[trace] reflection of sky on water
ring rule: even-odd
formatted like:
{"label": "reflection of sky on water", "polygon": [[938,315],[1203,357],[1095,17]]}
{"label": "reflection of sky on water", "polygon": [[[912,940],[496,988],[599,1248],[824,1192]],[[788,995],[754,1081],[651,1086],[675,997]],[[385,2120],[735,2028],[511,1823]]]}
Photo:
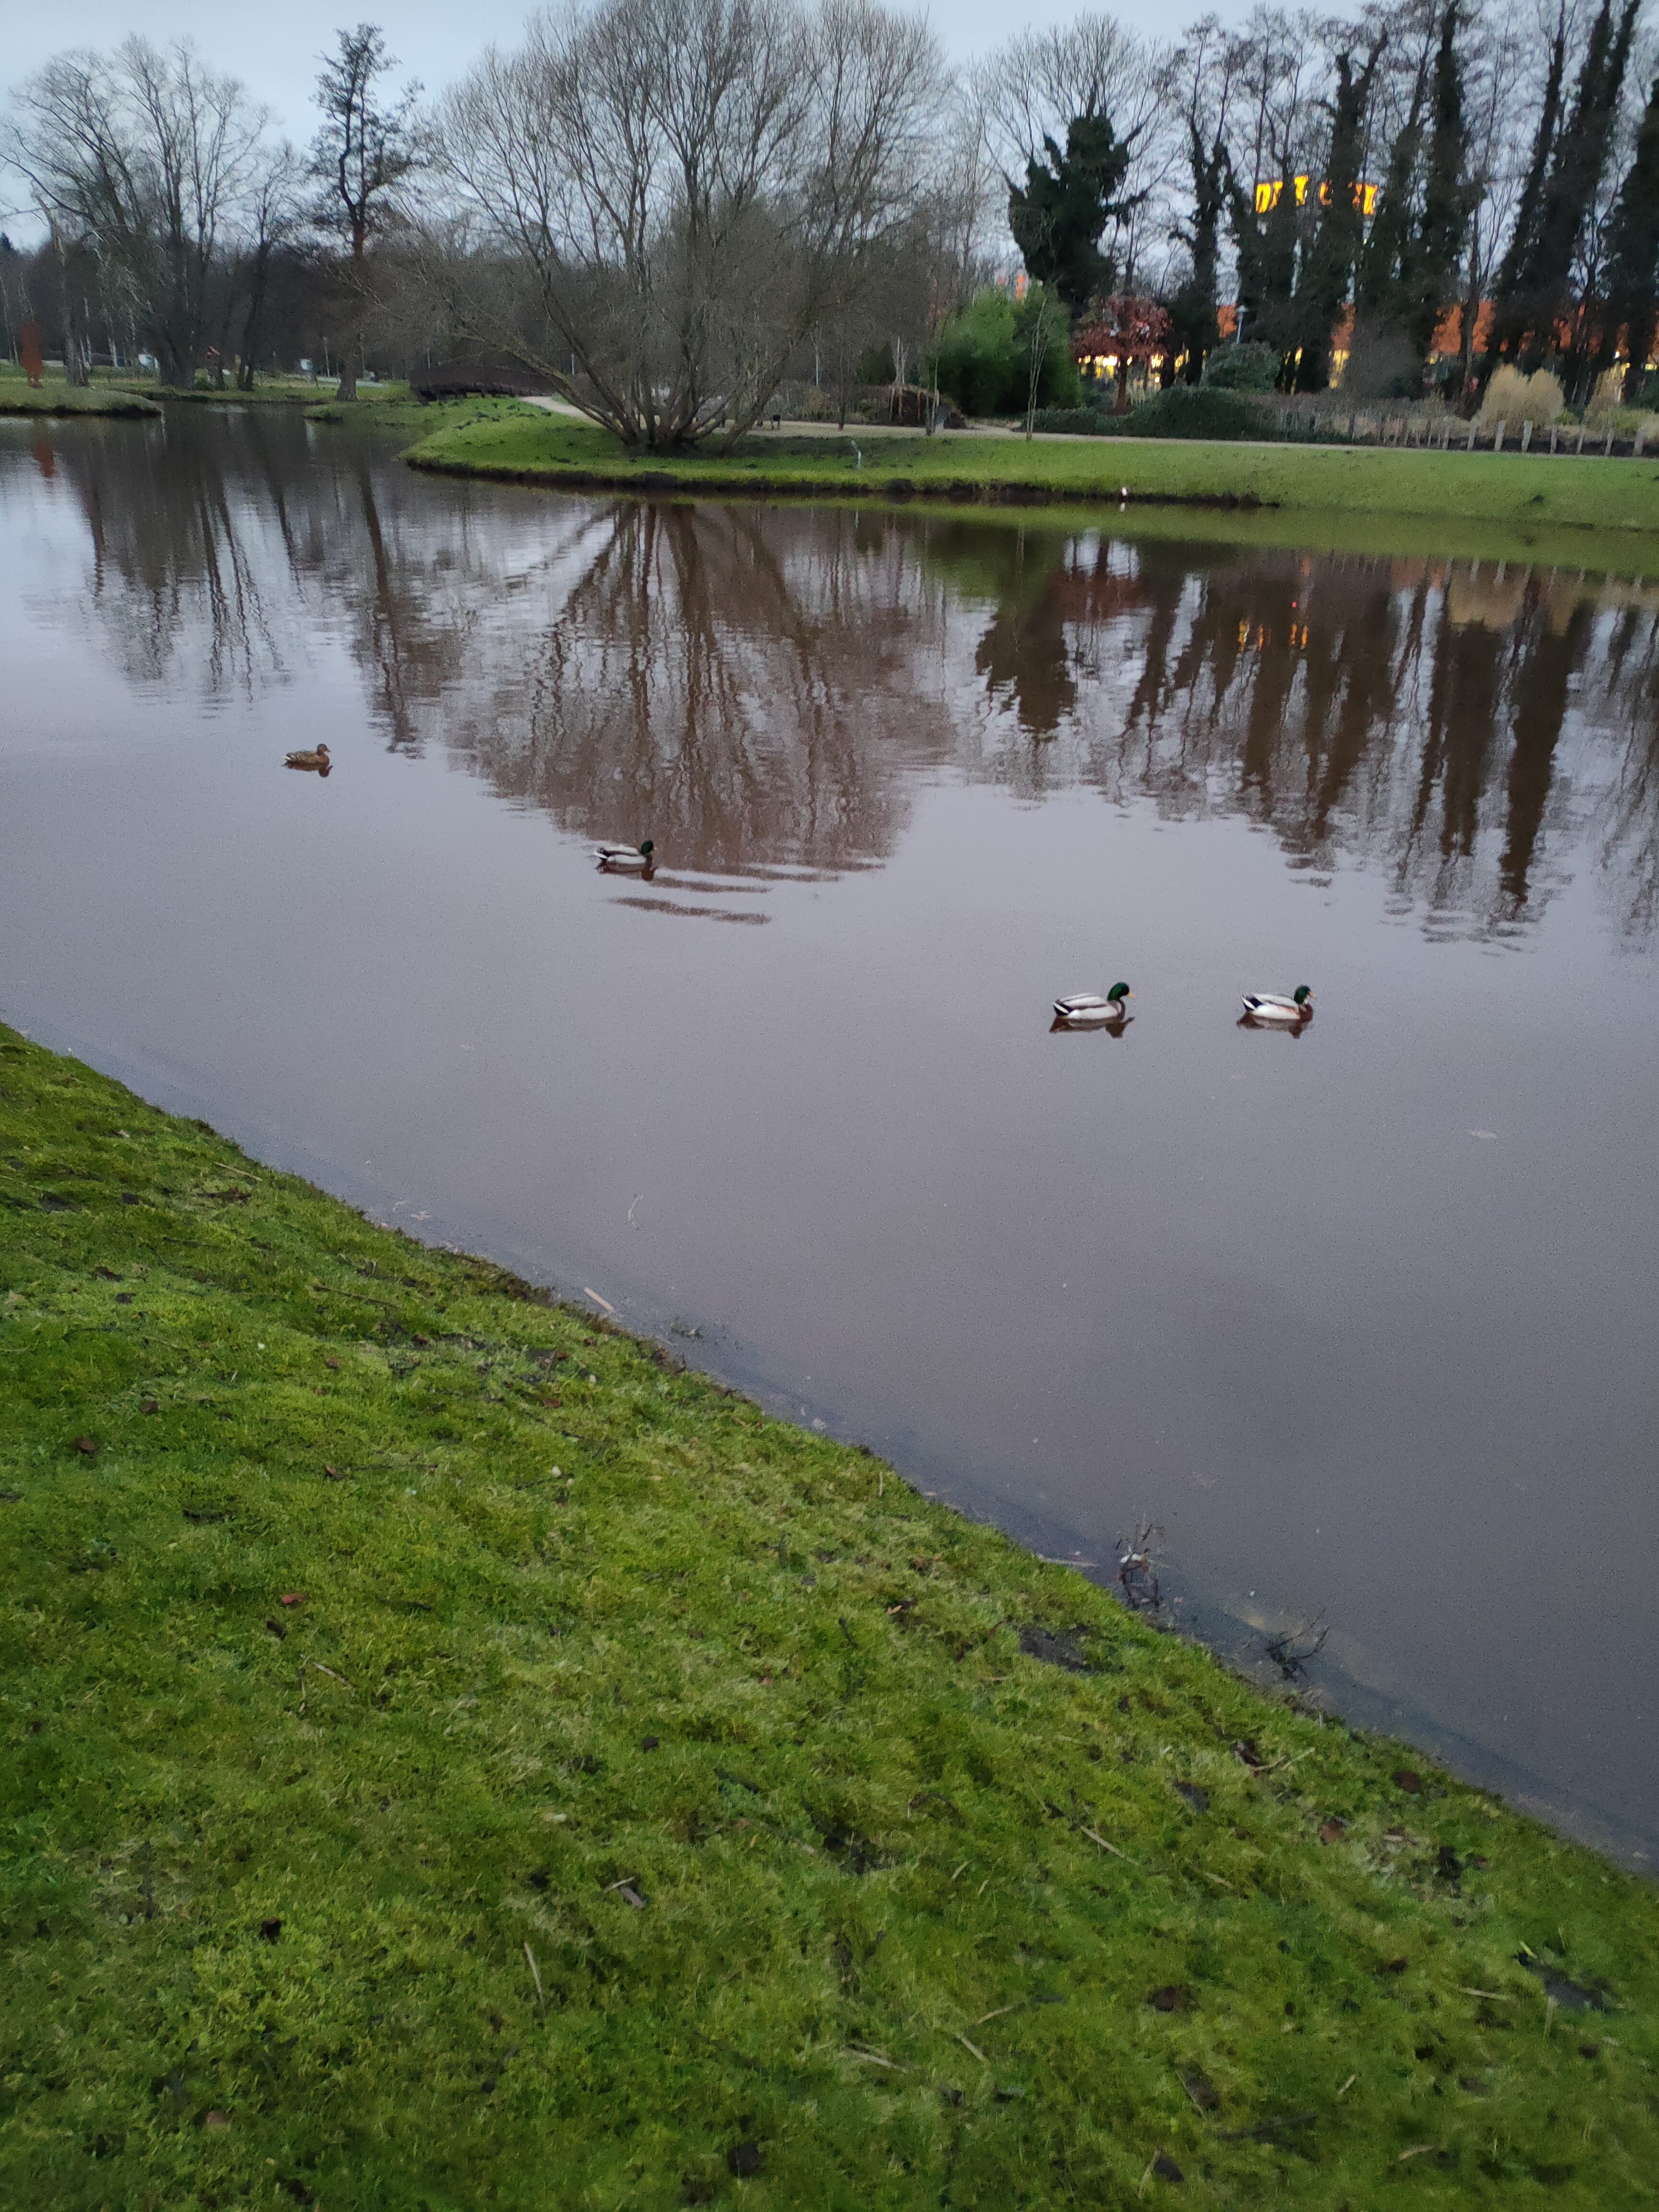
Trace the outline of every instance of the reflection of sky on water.
{"label": "reflection of sky on water", "polygon": [[1395,908],[1433,932],[1503,935],[1534,921],[1576,870],[1595,869],[1622,924],[1646,928],[1659,882],[1659,750],[1655,648],[1659,590],[1542,569],[1128,542],[1053,524],[927,514],[579,501],[430,485],[365,444],[252,414],[213,425],[174,415],[161,429],[33,440],[38,469],[62,477],[86,515],[90,594],[72,613],[132,679],[242,697],[285,679],[295,601],[346,636],[387,742],[414,751],[441,743],[517,804],[545,810],[568,835],[629,836],[641,822],[683,866],[728,872],[779,863],[836,871],[884,860],[908,821],[913,780],[952,773],[1030,801],[1082,785],[1118,805],[1149,800],[1170,820],[1241,812],[1277,837],[1291,866],[1319,879],[1348,858],[1387,873]]}

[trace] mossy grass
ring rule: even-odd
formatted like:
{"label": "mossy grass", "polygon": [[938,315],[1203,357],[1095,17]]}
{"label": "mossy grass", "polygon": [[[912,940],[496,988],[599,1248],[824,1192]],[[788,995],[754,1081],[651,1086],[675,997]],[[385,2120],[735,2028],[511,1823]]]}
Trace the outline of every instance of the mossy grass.
{"label": "mossy grass", "polygon": [[53,416],[154,417],[161,412],[154,401],[138,392],[97,380],[87,386],[71,387],[60,377],[46,377],[38,387],[30,385],[21,371],[14,371],[9,364],[0,362],[0,416]]}
{"label": "mossy grass", "polygon": [[405,454],[414,466],[545,484],[865,499],[939,498],[963,503],[1049,501],[1172,502],[1194,508],[1258,508],[1411,522],[1427,552],[1445,525],[1484,525],[1563,546],[1562,557],[1592,565],[1641,565],[1659,574],[1659,454],[1650,460],[1173,440],[1024,439],[956,432],[941,435],[772,435],[747,439],[729,456],[702,453],[662,459],[632,455],[599,428],[520,405],[489,422],[439,426]]}
{"label": "mossy grass", "polygon": [[1262,1697],[1089,1583],[917,1494],[870,1456],[778,1422],[671,1357],[471,1258],[425,1249],[88,1070],[0,1030],[0,1540],[4,1549],[0,2164],[10,2203],[154,2212],[317,2202],[334,2212],[474,2207],[827,2207],[1651,2205],[1659,2196],[1659,1905],[1650,1889],[1390,1745]]}

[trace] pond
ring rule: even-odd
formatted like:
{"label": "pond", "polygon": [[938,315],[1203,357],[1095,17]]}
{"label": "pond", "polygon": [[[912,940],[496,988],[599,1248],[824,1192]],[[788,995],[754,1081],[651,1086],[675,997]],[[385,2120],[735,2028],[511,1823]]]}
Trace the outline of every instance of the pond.
{"label": "pond", "polygon": [[[268,412],[173,410],[160,425],[1,425],[0,1015],[428,1239],[482,1249],[670,1342],[790,1415],[886,1454],[923,1486],[1110,1581],[1119,1542],[1152,1528],[1169,1617],[1257,1668],[1275,1637],[1327,1638],[1300,1686],[1358,1722],[1389,1726],[1635,1864],[1659,1848],[1659,588],[1561,570],[1346,556],[1128,535],[1120,520],[655,502],[422,479],[373,440]],[[1053,1033],[1052,999],[1127,979],[1135,994],[1122,1032]],[[1317,1012],[1299,1031],[1240,1028],[1242,993],[1309,983]],[[653,838],[659,864],[645,881],[597,873],[590,846]],[[286,750],[329,744],[328,779],[285,771]]]}

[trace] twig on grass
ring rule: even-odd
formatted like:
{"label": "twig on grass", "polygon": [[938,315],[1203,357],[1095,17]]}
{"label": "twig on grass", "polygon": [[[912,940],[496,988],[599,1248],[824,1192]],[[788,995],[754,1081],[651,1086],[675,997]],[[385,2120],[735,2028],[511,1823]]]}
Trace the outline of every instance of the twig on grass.
{"label": "twig on grass", "polygon": [[958,2032],[957,2039],[981,2063],[989,2068],[992,2063],[982,2051],[964,2033]]}
{"label": "twig on grass", "polygon": [[544,2016],[546,2008],[544,1992],[537,1961],[527,1940],[523,1944],[524,1952],[530,1967],[536,1990],[539,2012]]}
{"label": "twig on grass", "polygon": [[1104,1850],[1124,1860],[1126,1863],[1135,1865],[1139,1864],[1115,1844],[1091,1827],[1084,1826],[1081,1832]]}

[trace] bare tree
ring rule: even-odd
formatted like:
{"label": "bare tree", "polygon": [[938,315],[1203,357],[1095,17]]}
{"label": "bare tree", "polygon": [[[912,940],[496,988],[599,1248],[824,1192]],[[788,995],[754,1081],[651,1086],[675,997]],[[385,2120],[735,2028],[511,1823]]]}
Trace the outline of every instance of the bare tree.
{"label": "bare tree", "polygon": [[632,447],[672,452],[726,427],[729,444],[759,418],[793,353],[820,322],[843,322],[872,274],[875,252],[912,215],[943,76],[926,27],[861,0],[824,0],[810,14],[793,0],[600,0],[596,7],[538,19],[517,54],[490,53],[444,106],[441,156],[468,226],[447,252],[449,295],[456,325],[531,367]]}
{"label": "bare tree", "polygon": [[355,400],[363,349],[363,314],[374,300],[368,249],[396,219],[401,188],[422,165],[422,148],[414,110],[421,87],[411,82],[394,105],[383,105],[377,87],[395,65],[380,27],[365,22],[337,33],[337,52],[325,60],[319,74],[316,98],[325,119],[313,147],[310,172],[321,188],[312,217],[319,228],[340,240],[346,250],[345,281],[359,306],[356,328],[343,349],[337,398]]}
{"label": "bare tree", "polygon": [[296,234],[303,220],[301,189],[305,170],[293,147],[285,143],[265,156],[249,182],[242,235],[239,287],[244,311],[240,343],[237,382],[242,391],[252,389],[268,295],[272,256]]}
{"label": "bare tree", "polygon": [[163,51],[135,36],[112,58],[82,52],[58,56],[15,95],[19,113],[6,149],[58,238],[88,249],[133,304],[137,323],[157,356],[164,384],[191,382],[212,313],[221,237],[247,180],[266,114],[250,102],[238,80],[207,70],[187,40]]}

